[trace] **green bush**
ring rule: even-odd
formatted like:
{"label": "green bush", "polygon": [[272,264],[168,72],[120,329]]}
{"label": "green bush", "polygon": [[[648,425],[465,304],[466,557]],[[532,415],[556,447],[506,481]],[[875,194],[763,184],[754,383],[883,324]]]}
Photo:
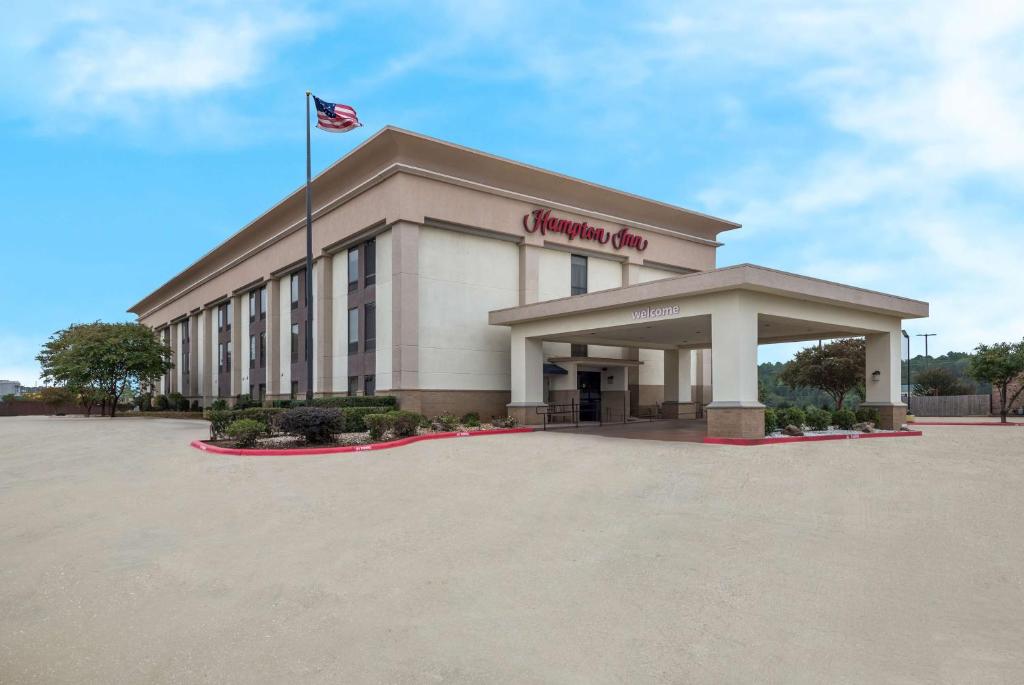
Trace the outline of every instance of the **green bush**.
{"label": "green bush", "polygon": [[778,419],[780,427],[784,428],[789,425],[793,425],[801,429],[808,422],[804,411],[797,407],[789,407],[778,412]]}
{"label": "green bush", "polygon": [[235,446],[239,448],[250,448],[255,447],[259,438],[268,434],[269,432],[267,425],[253,419],[237,419],[228,425],[226,431],[227,436],[231,438],[235,441]]}
{"label": "green bush", "polygon": [[168,410],[169,406],[169,400],[167,396],[163,394],[159,394],[154,398],[153,403],[153,409],[157,411],[164,411]]}
{"label": "green bush", "polygon": [[880,415],[877,409],[878,408],[861,406],[856,410],[855,415],[857,422],[871,422],[877,426],[880,422]]}
{"label": "green bush", "polygon": [[235,397],[234,409],[243,409],[255,407],[259,407],[260,403],[257,401],[252,399],[249,394],[242,394]]}
{"label": "green bush", "polygon": [[765,427],[764,428],[765,434],[769,435],[779,428],[779,419],[776,410],[770,408],[766,408],[764,414]]}
{"label": "green bush", "polygon": [[386,413],[374,413],[366,415],[364,419],[368,429],[370,439],[375,442],[398,439],[416,435],[418,428],[423,421],[423,416],[415,412],[398,410],[393,410]]}
{"label": "green bush", "polygon": [[471,427],[480,427],[480,418],[478,413],[474,412],[469,412],[462,417],[461,422],[464,426]]}
{"label": "green bush", "polygon": [[343,418],[343,432],[362,432],[368,430],[364,420],[367,415],[374,414],[383,414],[388,412],[390,408],[386,406],[358,406],[354,407],[347,407],[339,409]]}
{"label": "green bush", "polygon": [[254,420],[265,425],[269,433],[275,426],[275,417],[286,411],[281,409],[258,407],[252,407],[247,409],[237,410],[208,410],[205,414],[205,418],[210,421],[210,429],[211,439],[223,439],[226,435],[227,427],[236,420],[245,419]]}
{"label": "green bush", "polygon": [[843,408],[836,411],[832,412],[832,423],[839,428],[847,430],[851,429],[856,421],[856,416],[854,412],[848,409]]}
{"label": "green bush", "polygon": [[398,407],[397,397],[384,395],[378,396],[373,396],[346,396],[322,398],[315,398],[310,406],[321,407],[345,408],[354,407],[384,407],[387,411]]}
{"label": "green bush", "polygon": [[167,395],[168,405],[168,409],[175,411],[181,411],[181,406],[183,399],[187,409],[187,401],[179,392],[173,392]]}
{"label": "green bush", "polygon": [[153,407],[153,396],[146,394],[144,395],[140,395],[137,399],[137,401],[140,411],[151,411]]}
{"label": "green bush", "polygon": [[806,418],[808,427],[812,430],[828,430],[831,424],[832,416],[829,411],[815,407],[808,407],[806,411]]}
{"label": "green bush", "polygon": [[431,423],[433,430],[447,432],[454,431],[458,424],[458,420],[455,416],[446,413],[433,418]]}
{"label": "green bush", "polygon": [[213,410],[223,410],[227,409],[227,401],[221,398],[218,398],[212,402],[210,408]]}
{"label": "green bush", "polygon": [[276,425],[283,433],[300,437],[310,444],[320,444],[330,442],[335,434],[343,431],[343,419],[340,410],[334,408],[314,407],[298,407],[287,410],[276,417]]}

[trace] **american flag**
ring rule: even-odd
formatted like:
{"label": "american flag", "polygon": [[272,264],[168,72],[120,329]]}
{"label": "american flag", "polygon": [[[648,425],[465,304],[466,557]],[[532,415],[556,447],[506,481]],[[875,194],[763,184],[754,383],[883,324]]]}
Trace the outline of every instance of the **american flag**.
{"label": "american flag", "polygon": [[331,132],[346,132],[362,126],[354,109],[348,105],[329,103],[313,95],[318,117],[317,128]]}

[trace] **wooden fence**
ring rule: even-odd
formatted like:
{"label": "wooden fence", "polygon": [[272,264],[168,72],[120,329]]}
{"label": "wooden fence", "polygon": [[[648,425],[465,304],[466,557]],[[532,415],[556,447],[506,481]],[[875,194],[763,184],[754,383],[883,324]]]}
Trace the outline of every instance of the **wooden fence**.
{"label": "wooden fence", "polygon": [[915,396],[910,397],[909,411],[916,416],[931,417],[987,416],[990,412],[990,395],[930,396]]}

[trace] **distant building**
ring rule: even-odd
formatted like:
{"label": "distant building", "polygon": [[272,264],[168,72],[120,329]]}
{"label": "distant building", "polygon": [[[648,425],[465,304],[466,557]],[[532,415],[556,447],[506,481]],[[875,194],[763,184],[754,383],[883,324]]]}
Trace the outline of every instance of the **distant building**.
{"label": "distant building", "polygon": [[21,383],[17,381],[5,380],[0,380],[0,397],[8,395],[20,395],[23,393],[24,389]]}

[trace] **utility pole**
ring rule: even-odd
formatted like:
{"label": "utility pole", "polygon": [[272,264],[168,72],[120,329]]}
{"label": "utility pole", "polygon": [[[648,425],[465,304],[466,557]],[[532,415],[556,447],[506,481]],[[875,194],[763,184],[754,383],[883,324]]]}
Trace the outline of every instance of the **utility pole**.
{"label": "utility pole", "polygon": [[934,333],[929,333],[927,334],[917,334],[917,337],[924,337],[925,341],[925,354],[926,360],[929,356],[928,349],[928,338],[938,335]]}

